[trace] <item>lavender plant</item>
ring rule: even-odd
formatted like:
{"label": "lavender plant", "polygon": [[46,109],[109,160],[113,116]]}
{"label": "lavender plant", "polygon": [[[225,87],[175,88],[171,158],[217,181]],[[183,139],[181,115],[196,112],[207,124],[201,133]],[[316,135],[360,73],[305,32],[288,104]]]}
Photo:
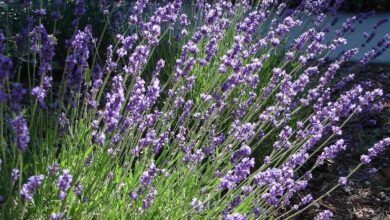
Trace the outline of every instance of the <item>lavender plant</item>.
{"label": "lavender plant", "polygon": [[[390,45],[388,34],[350,70],[350,75],[344,77],[339,70],[361,49],[344,38],[369,15],[362,14],[347,19],[339,30],[325,18],[335,18],[342,1],[304,1],[295,9],[288,8],[289,1],[230,2],[221,0],[211,4],[201,0],[184,5],[181,0],[165,1],[160,4],[139,0],[134,3],[107,0],[97,1],[2,1],[4,25],[0,37],[0,84],[1,218],[8,219],[41,218],[64,219],[291,219],[300,214],[341,185],[348,185],[348,179],[360,168],[378,157],[390,144],[390,138],[384,138],[362,155],[358,166],[347,175],[337,179],[326,194],[315,198],[307,188],[313,177],[312,172],[350,147],[342,138],[342,130],[349,121],[360,114],[381,112],[382,89],[365,90],[361,85],[350,83],[354,73],[368,62],[381,55]],[[15,29],[10,20],[16,12],[21,14],[21,26]],[[340,48],[345,49],[334,62],[328,60],[328,54]],[[330,219],[334,214],[325,209],[314,219]],[[292,37],[291,32],[302,29],[297,37]],[[380,20],[373,31],[386,22]]]}

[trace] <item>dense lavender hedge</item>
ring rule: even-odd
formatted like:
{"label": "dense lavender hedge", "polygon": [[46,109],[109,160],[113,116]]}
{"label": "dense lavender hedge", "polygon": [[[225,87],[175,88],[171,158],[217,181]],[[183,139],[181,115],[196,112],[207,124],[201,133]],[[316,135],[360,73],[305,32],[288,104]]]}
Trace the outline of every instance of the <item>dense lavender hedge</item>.
{"label": "dense lavender hedge", "polygon": [[[363,86],[353,83],[354,73],[390,47],[390,37],[386,35],[344,76],[340,72],[344,64],[360,51],[355,42],[348,43],[344,37],[358,25],[363,25],[368,14],[361,14],[347,19],[340,30],[334,30],[333,23],[325,23],[326,16],[335,17],[341,1],[303,1],[296,9],[288,9],[288,2],[273,0],[251,2],[197,1],[185,6],[180,0],[157,4],[142,0],[132,3],[121,1],[46,0],[34,1],[2,1],[0,45],[0,155],[0,206],[2,219],[284,219],[294,218],[341,185],[347,185],[350,175],[380,155],[390,143],[390,138],[384,138],[362,155],[359,165],[345,176],[341,176],[323,196],[315,198],[307,188],[313,177],[312,172],[344,152],[350,146],[341,138],[343,128],[354,117],[382,112],[381,89],[366,90]],[[338,48],[346,48],[334,62],[327,62],[327,54]],[[324,209],[315,219],[331,219],[334,213]],[[297,39],[289,40],[290,31],[304,27]],[[388,21],[383,19],[370,29],[372,33]],[[324,37],[335,32],[336,37],[329,41]]]}

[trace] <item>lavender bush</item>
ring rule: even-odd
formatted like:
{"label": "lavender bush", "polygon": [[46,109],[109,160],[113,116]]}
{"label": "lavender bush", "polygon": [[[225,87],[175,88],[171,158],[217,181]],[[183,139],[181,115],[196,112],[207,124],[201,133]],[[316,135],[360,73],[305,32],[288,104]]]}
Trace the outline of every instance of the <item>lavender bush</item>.
{"label": "lavender bush", "polygon": [[[355,71],[382,54],[390,45],[388,34],[351,69],[348,76],[340,75],[340,68],[365,45],[347,42],[345,37],[366,19],[370,13],[350,17],[339,30],[327,18],[335,19],[342,1],[304,1],[295,9],[288,9],[288,1],[267,0],[255,2],[201,1],[184,4],[179,0],[157,4],[142,0],[132,3],[106,0],[98,1],[25,0],[21,1],[2,1],[2,31],[0,35],[0,70],[1,218],[8,219],[230,219],[292,219],[341,185],[348,185],[348,177],[380,155],[390,143],[390,138],[384,138],[362,155],[360,164],[347,175],[336,179],[327,193],[316,199],[307,188],[314,170],[343,153],[350,146],[341,138],[343,127],[357,115],[381,112],[382,89],[364,90],[362,86],[351,83]],[[340,48],[344,49],[336,61],[327,61],[328,53]],[[330,219],[334,214],[325,209],[314,219]],[[373,33],[388,21],[380,21],[372,29]],[[295,38],[290,37],[292,30],[304,30]]]}

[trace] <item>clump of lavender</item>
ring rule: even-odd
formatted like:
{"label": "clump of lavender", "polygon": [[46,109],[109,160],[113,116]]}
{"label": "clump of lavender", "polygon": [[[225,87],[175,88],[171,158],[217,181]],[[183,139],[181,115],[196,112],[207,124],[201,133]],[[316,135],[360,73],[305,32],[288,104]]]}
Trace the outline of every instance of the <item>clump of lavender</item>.
{"label": "clump of lavender", "polygon": [[[351,45],[346,36],[372,14],[364,13],[348,18],[338,28],[337,21],[329,22],[326,16],[334,17],[342,1],[303,1],[295,8],[288,8],[285,1],[260,1],[256,4],[246,1],[233,2],[222,0],[211,2],[198,0],[189,6],[180,0],[150,2],[146,0],[139,0],[135,2],[103,0],[98,3],[82,0],[70,1],[52,0],[46,5],[36,5],[31,1],[5,2],[5,8],[20,11],[24,28],[20,33],[5,27],[0,35],[0,135],[1,174],[10,186],[2,187],[11,198],[5,204],[10,219],[22,217],[59,219],[70,218],[107,218],[146,219],[160,217],[168,219],[254,219],[261,218],[290,219],[298,216],[324,197],[315,197],[308,186],[314,178],[313,171],[339,155],[351,146],[343,136],[343,127],[357,115],[378,114],[385,108],[381,100],[384,93],[381,89],[357,84],[352,80],[359,69],[389,49],[390,39],[387,34],[375,42],[376,30],[383,27],[385,20],[378,22],[360,45]],[[347,185],[351,175],[363,165],[370,163],[382,153],[390,143],[390,139],[385,137],[361,156],[359,165],[349,173],[335,180],[335,186],[324,195],[329,194],[338,187]],[[376,43],[344,77],[342,69],[365,46]],[[327,210],[318,214],[314,219],[331,219],[334,214]],[[23,201],[31,201],[45,178],[45,183],[33,205]],[[328,60],[328,54],[343,50],[335,60]],[[12,190],[19,190],[21,197],[16,197]],[[290,35],[291,31],[298,31],[298,36]],[[60,167],[70,168],[61,171]]]}

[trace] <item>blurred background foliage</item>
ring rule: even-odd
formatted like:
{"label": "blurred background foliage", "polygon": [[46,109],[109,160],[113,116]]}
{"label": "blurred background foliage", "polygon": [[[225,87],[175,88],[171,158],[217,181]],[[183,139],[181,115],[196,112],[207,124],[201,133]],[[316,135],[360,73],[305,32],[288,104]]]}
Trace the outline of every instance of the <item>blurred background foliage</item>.
{"label": "blurred background foliage", "polygon": [[390,12],[390,0],[344,0],[344,1],[343,5],[341,9],[344,11],[357,12],[374,10],[380,12]]}

